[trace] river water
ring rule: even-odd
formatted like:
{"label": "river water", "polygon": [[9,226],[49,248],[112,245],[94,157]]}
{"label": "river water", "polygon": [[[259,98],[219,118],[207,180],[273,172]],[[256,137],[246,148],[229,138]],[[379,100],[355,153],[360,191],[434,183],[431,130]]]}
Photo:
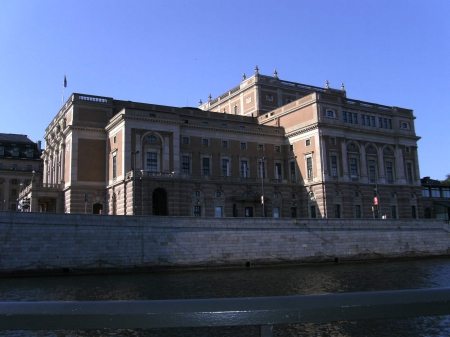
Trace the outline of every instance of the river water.
{"label": "river water", "polygon": [[[0,301],[80,301],[103,300],[145,300],[248,297],[299,295],[387,290],[416,289],[450,287],[450,259],[431,259],[427,260],[346,264],[313,265],[277,268],[197,271],[181,272],[165,272],[137,274],[42,277],[0,279]],[[274,326],[274,336],[450,336],[450,316],[397,319],[287,325]],[[225,328],[147,330],[127,329],[116,330],[26,331],[0,331],[0,336],[127,336],[178,336],[259,336],[259,327],[231,327]]]}

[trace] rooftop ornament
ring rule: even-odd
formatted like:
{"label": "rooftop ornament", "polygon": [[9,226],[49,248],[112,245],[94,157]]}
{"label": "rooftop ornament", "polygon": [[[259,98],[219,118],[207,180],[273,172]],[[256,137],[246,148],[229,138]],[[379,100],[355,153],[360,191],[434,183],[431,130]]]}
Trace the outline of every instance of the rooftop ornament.
{"label": "rooftop ornament", "polygon": [[255,70],[255,74],[259,74],[259,69],[257,65],[256,64]]}
{"label": "rooftop ornament", "polygon": [[278,75],[276,69],[274,71],[274,78],[278,79]]}
{"label": "rooftop ornament", "polygon": [[326,80],[325,85],[325,89],[329,89],[329,82],[330,81]]}
{"label": "rooftop ornament", "polygon": [[199,102],[199,106],[203,105],[202,104],[202,100],[200,98]]}
{"label": "rooftop ornament", "polygon": [[246,80],[246,75],[247,74],[243,73],[242,78],[243,81]]}
{"label": "rooftop ornament", "polygon": [[345,91],[344,83],[341,83],[341,90],[344,91]]}
{"label": "rooftop ornament", "polygon": [[209,94],[208,99],[209,103],[212,99],[212,95],[210,94]]}

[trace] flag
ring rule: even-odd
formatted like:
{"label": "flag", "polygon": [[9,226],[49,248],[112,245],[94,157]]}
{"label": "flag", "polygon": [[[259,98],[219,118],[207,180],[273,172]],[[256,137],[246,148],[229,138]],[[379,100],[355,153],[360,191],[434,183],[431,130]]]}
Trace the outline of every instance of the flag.
{"label": "flag", "polygon": [[64,87],[67,87],[67,82],[66,75],[64,75],[64,84],[63,82]]}

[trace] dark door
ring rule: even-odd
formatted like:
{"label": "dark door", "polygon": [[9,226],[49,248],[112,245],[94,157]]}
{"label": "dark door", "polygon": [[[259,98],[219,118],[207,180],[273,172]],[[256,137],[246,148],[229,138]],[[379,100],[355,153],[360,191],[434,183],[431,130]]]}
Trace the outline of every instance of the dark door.
{"label": "dark door", "polygon": [[153,208],[152,214],[155,215],[161,215],[165,216],[168,215],[167,208],[167,194],[165,190],[161,188],[157,188],[153,191],[152,198],[152,210]]}

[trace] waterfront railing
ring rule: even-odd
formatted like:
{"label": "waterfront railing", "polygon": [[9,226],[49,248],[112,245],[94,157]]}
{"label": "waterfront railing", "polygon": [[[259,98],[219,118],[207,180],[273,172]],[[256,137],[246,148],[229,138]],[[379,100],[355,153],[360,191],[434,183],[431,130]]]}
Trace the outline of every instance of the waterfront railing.
{"label": "waterfront railing", "polygon": [[78,329],[82,330],[99,329],[131,329],[213,327],[240,326],[259,326],[261,337],[272,337],[274,325],[319,322],[346,321],[412,317],[450,315],[450,288],[439,288],[437,289],[408,290],[313,295],[248,298],[130,301],[90,301],[56,302],[0,302],[0,330],[57,330]]}

